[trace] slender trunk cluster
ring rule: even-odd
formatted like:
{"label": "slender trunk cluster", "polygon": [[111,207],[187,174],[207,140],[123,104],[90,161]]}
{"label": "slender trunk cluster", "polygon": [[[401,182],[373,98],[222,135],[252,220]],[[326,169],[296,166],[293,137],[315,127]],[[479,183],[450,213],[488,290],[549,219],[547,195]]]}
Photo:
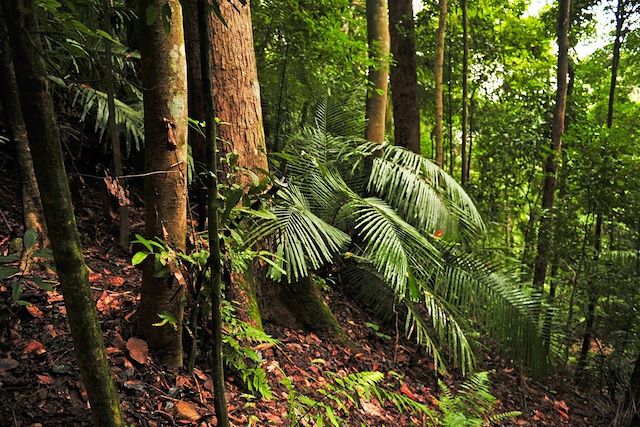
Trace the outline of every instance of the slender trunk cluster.
{"label": "slender trunk cluster", "polygon": [[463,53],[462,76],[462,111],[461,115],[462,125],[461,158],[462,162],[461,177],[461,183],[463,187],[467,184],[469,177],[469,164],[467,158],[468,120],[468,58],[469,54],[468,35],[467,0],[461,0],[463,36]]}
{"label": "slender trunk cluster", "polygon": [[[182,25],[182,12],[179,0],[140,0],[142,48],[142,81],[144,92],[145,144],[145,170],[152,173],[145,178],[146,235],[147,239],[162,238],[173,250],[184,252],[186,244],[187,172],[187,95],[185,50]],[[182,340],[182,321],[184,308],[185,288],[171,273],[159,275],[153,257],[149,257],[145,264],[138,317],[138,332],[158,354],[165,365],[171,368],[181,368],[183,359]],[[169,18],[163,13],[150,23],[146,18],[148,8],[156,8],[159,12],[168,7],[171,11],[169,25],[162,21]],[[160,314],[171,316],[175,321],[175,325],[153,326],[160,321]]]}
{"label": "slender trunk cluster", "polygon": [[380,143],[384,142],[385,132],[385,119],[389,73],[389,62],[390,42],[387,0],[366,0],[367,34],[369,50],[369,58],[373,65],[368,70],[368,93],[366,107],[367,126],[365,136],[368,140]]}
{"label": "slender trunk cluster", "polygon": [[53,100],[48,87],[48,79],[42,54],[43,50],[38,30],[35,4],[34,0],[2,0],[2,7],[9,33],[21,106],[32,155],[36,179],[41,190],[43,210],[49,233],[50,242],[63,295],[81,377],[86,388],[96,426],[115,427],[124,426],[105,351],[93,295],[88,279],[88,271],[83,259],[79,233],[77,228],[64,163],[59,132],[56,122]]}

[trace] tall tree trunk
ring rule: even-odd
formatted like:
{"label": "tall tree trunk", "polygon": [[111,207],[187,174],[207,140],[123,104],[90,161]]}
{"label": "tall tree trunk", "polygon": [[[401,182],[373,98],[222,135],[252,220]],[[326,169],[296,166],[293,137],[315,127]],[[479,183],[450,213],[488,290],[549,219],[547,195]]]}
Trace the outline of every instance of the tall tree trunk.
{"label": "tall tree trunk", "polygon": [[448,120],[447,121],[449,157],[449,174],[453,177],[455,159],[454,154],[453,131],[453,105],[452,82],[453,67],[452,60],[452,44],[450,39],[449,41],[448,57],[447,64],[447,97],[448,103],[447,116]]}
{"label": "tall tree trunk", "polygon": [[[188,100],[188,114],[190,118],[199,122],[205,121],[203,97],[203,85],[201,75],[200,42],[198,27],[194,23],[198,21],[198,0],[187,0],[183,2],[185,47],[187,63]],[[195,171],[197,176],[192,182],[197,207],[196,212],[198,219],[198,229],[204,230],[207,216],[207,188],[204,176],[206,176],[206,145],[204,135],[200,132],[191,129],[188,133],[188,141],[191,151]]]}
{"label": "tall tree trunk", "polygon": [[[161,172],[146,176],[145,182],[146,234],[147,239],[162,238],[173,250],[184,252],[186,247],[187,167],[187,103],[186,62],[182,23],[182,12],[179,0],[140,0],[141,34],[142,80],[144,91],[145,145],[145,168],[147,172]],[[166,277],[157,277],[153,257],[149,257],[145,263],[140,305],[138,311],[138,333],[147,340],[150,347],[170,369],[182,367],[182,321],[184,308],[185,290],[170,272]],[[154,326],[162,312],[169,312],[176,321],[176,325]],[[167,7],[171,9],[169,26],[163,20],[168,18],[164,12],[158,13],[153,23],[146,20],[150,7],[162,12]]]}
{"label": "tall tree trunk", "polygon": [[212,54],[212,37],[211,12],[208,1],[200,0],[198,4],[198,15],[197,19],[200,39],[201,77],[203,89],[203,97],[206,122],[206,152],[208,163],[207,185],[208,189],[208,235],[210,252],[209,259],[211,295],[213,340],[212,357],[214,396],[214,404],[218,426],[226,427],[230,425],[226,401],[223,360],[222,315],[221,307],[222,297],[222,264],[220,244],[218,213],[218,179],[217,175],[218,165],[216,149],[216,116],[213,97],[212,82],[213,59]]}
{"label": "tall tree trunk", "polygon": [[562,138],[564,131],[568,81],[567,80],[569,61],[568,53],[569,43],[568,37],[570,21],[570,0],[559,0],[559,10],[557,30],[558,44],[557,83],[556,102],[553,120],[552,139],[552,149],[545,162],[545,175],[543,187],[542,210],[539,228],[537,252],[534,268],[534,275],[533,284],[535,289],[542,292],[546,279],[548,261],[552,246],[552,211],[554,204],[556,181],[557,165],[562,147]]}
{"label": "tall tree trunk", "polygon": [[[42,212],[42,207],[39,190],[34,172],[33,163],[28,141],[26,128],[21,111],[16,78],[12,62],[9,44],[3,41],[0,47],[0,96],[5,120],[9,133],[10,140],[15,144],[17,162],[21,183],[22,210],[25,229],[33,229],[37,231],[42,240],[46,240],[46,227]],[[6,38],[6,28],[4,24],[4,20],[0,20],[0,37]]]}
{"label": "tall tree trunk", "polygon": [[390,77],[394,118],[394,141],[396,145],[402,146],[416,153],[420,154],[420,115],[418,94],[415,37],[415,27],[413,13],[412,0],[394,0],[389,3],[389,24],[391,44],[391,51],[393,56],[394,64],[391,68]]}
{"label": "tall tree trunk", "polygon": [[84,262],[67,179],[52,97],[48,90],[48,81],[33,0],[2,0],[2,6],[7,25],[19,91],[20,102],[33,158],[35,173],[42,196],[43,210],[49,233],[49,237],[60,282],[75,348],[76,358],[91,406],[95,425],[109,427],[124,426],[121,416],[115,390],[104,349],[104,345],[94,301],[94,296],[88,281],[88,271]]}
{"label": "tall tree trunk", "polygon": [[385,118],[389,72],[389,60],[390,42],[387,0],[366,0],[367,31],[368,37],[369,57],[373,65],[369,68],[368,75],[369,86],[366,107],[367,124],[365,138],[371,141],[383,143],[385,134]]}
{"label": "tall tree trunk", "polygon": [[[238,156],[237,163],[239,167],[256,171],[261,176],[260,170],[268,170],[256,60],[254,48],[250,5],[233,4],[225,1],[218,4],[226,25],[216,16],[212,14],[213,42],[213,56],[215,60],[213,66],[213,91],[216,111],[221,123],[218,129],[219,150],[223,153],[235,152]],[[250,271],[245,275],[235,273],[231,274],[231,283],[225,288],[229,300],[238,302],[241,309],[240,314],[244,321],[249,321],[256,326],[261,327],[261,319],[256,297],[257,278],[261,275],[254,271]],[[240,173],[237,183],[246,188],[251,184],[251,176],[246,173]]]}
{"label": "tall tree trunk", "polygon": [[435,91],[435,126],[434,130],[435,140],[435,152],[436,150],[435,160],[436,164],[442,168],[444,167],[444,157],[442,124],[443,114],[443,77],[444,61],[445,39],[447,8],[447,0],[440,0],[439,5],[439,23],[436,38],[434,69]]}
{"label": "tall tree trunk", "polygon": [[461,153],[462,162],[461,175],[461,183],[464,188],[468,180],[467,142],[468,112],[468,54],[469,54],[468,39],[467,0],[461,0],[463,36],[463,53],[462,76],[462,130]]}
{"label": "tall tree trunk", "polygon": [[[111,41],[104,39],[105,49],[105,65],[106,73],[105,84],[107,97],[108,113],[107,129],[112,149],[112,158],[114,166],[114,171],[117,179],[123,175],[123,165],[121,148],[119,134],[115,118],[115,87]],[[119,205],[119,245],[127,250],[129,246],[129,207],[126,205]],[[113,29],[111,23],[111,16],[112,0],[103,0],[104,19],[105,31],[113,37]],[[119,183],[124,186],[124,181]]]}
{"label": "tall tree trunk", "polygon": [[475,98],[474,94],[475,90],[473,90],[470,97],[469,104],[469,128],[468,139],[469,141],[467,157],[467,163],[466,170],[467,174],[466,183],[468,184],[470,177],[471,166],[473,150],[474,119],[475,104],[474,100]]}
{"label": "tall tree trunk", "polygon": [[613,123],[613,119],[615,95],[617,80],[617,76],[620,58],[620,53],[623,40],[622,32],[626,16],[625,11],[625,0],[618,0],[615,14],[616,24],[614,44],[613,49],[609,95],[608,103],[607,122],[607,127],[611,128]]}

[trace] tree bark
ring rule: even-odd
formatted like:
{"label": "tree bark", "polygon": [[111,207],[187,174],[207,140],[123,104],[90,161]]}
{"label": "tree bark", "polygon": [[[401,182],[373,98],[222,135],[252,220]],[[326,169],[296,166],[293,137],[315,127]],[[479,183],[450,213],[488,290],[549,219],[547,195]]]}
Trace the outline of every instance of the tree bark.
{"label": "tree bark", "polygon": [[93,294],[88,279],[88,271],[83,259],[79,233],[76,225],[64,163],[52,97],[48,90],[48,82],[38,28],[34,0],[2,0],[2,6],[9,34],[23,117],[25,122],[37,181],[42,193],[43,210],[49,233],[49,237],[61,286],[74,344],[76,357],[92,410],[95,425],[109,427],[124,426],[104,347]]}
{"label": "tree bark", "polygon": [[624,413],[630,419],[627,425],[630,427],[635,427],[640,425],[640,353],[636,359],[633,371],[630,378],[629,386],[625,395],[624,408]]}
{"label": "tree bark", "polygon": [[211,12],[208,1],[200,0],[198,4],[197,18],[200,42],[201,78],[203,89],[203,96],[206,125],[205,135],[206,139],[206,153],[208,164],[207,184],[208,190],[208,234],[210,253],[209,258],[213,339],[212,357],[214,396],[214,404],[218,427],[226,427],[230,425],[226,400],[223,357],[222,318],[221,304],[222,300],[222,264],[220,244],[218,212],[218,179],[217,175],[218,165],[216,149],[216,115],[214,105],[212,85],[212,72],[214,60],[212,56],[212,37]]}
{"label": "tree bark", "polygon": [[444,157],[442,124],[443,114],[443,77],[444,61],[445,39],[447,8],[447,0],[440,0],[439,5],[439,23],[436,38],[434,74],[435,86],[435,126],[434,131],[436,152],[435,161],[438,166],[444,168]]}
{"label": "tree bark", "polygon": [[[140,0],[141,34],[142,80],[144,91],[145,143],[145,168],[147,172],[164,172],[147,176],[145,180],[146,234],[147,239],[162,238],[173,250],[184,252],[186,244],[187,168],[187,105],[186,62],[182,23],[182,13],[179,0]],[[138,333],[148,341],[149,346],[168,368],[178,368],[182,366],[182,323],[185,293],[184,287],[170,273],[165,277],[156,277],[153,257],[148,257],[144,270],[140,305],[138,311]],[[160,327],[154,326],[160,319],[158,315],[163,312],[169,312],[176,321],[175,327],[168,325]],[[157,17],[152,23],[146,20],[148,8],[157,8]],[[168,19],[162,8],[171,8],[169,25],[163,20]]]}
{"label": "tree bark", "polygon": [[[22,210],[25,230],[30,228],[36,230],[42,240],[46,242],[46,227],[42,212],[42,206],[38,187],[34,171],[32,158],[27,137],[27,133],[20,107],[20,103],[14,68],[12,63],[10,47],[7,42],[2,42],[0,49],[0,96],[5,120],[8,130],[10,139],[15,145],[17,160],[17,164],[20,176],[21,188]],[[6,32],[4,20],[0,20],[0,31],[4,39]]]}
{"label": "tree bark", "polygon": [[[194,23],[198,21],[198,0],[184,0],[183,5],[185,48],[186,53],[187,65],[188,100],[188,114],[190,118],[199,122],[205,121],[203,94],[203,84],[201,76],[200,37],[198,27]],[[191,151],[195,171],[197,175],[192,183],[197,207],[196,212],[198,219],[198,229],[204,230],[207,216],[207,194],[206,181],[203,177],[206,172],[206,146],[204,134],[191,128],[188,133],[188,141]]]}
{"label": "tree bark", "polygon": [[[226,22],[226,26],[217,16],[212,16],[214,58],[213,75],[213,91],[216,111],[221,123],[218,129],[219,150],[223,153],[235,152],[238,156],[237,163],[239,167],[255,171],[260,176],[260,170],[268,170],[257,69],[254,47],[250,5],[231,4],[230,2],[220,2],[220,11]],[[241,309],[239,313],[242,319],[261,328],[261,319],[256,297],[256,288],[259,284],[254,280],[261,275],[249,270],[245,275],[237,273],[231,274],[231,282],[226,289],[227,299],[238,302]],[[251,185],[251,176],[246,173],[239,173],[237,183],[245,187]]]}
{"label": "tree bark", "polygon": [[620,58],[620,53],[623,40],[622,32],[626,16],[625,11],[625,0],[618,0],[615,15],[616,23],[615,36],[613,50],[611,70],[610,88],[609,93],[607,119],[607,127],[611,128],[613,123],[613,119],[615,95],[617,80],[617,76]]}
{"label": "tree bark", "polygon": [[396,145],[402,146],[416,153],[420,154],[420,115],[418,94],[415,28],[413,13],[412,0],[394,0],[389,3],[389,23],[391,46],[394,64],[391,68],[390,77],[394,118],[394,141]]}
{"label": "tree bark", "polygon": [[[104,39],[105,51],[105,65],[106,73],[105,84],[107,97],[108,113],[107,129],[112,149],[112,157],[116,179],[123,175],[123,167],[122,154],[118,129],[115,118],[115,87],[111,41]],[[129,207],[126,205],[119,205],[119,243],[122,248],[128,249],[129,245]],[[104,19],[105,31],[112,36],[115,36],[111,23],[111,0],[103,0]],[[121,180],[120,185],[126,185]]]}
{"label": "tree bark", "polygon": [[545,175],[543,187],[542,208],[538,237],[537,253],[534,268],[533,287],[539,291],[543,290],[546,279],[548,262],[552,246],[552,211],[554,204],[557,168],[557,163],[561,153],[562,145],[562,138],[564,131],[568,82],[567,78],[569,63],[568,51],[569,45],[568,37],[570,21],[570,0],[559,0],[560,4],[557,29],[558,49],[556,102],[553,120],[552,139],[552,151],[546,158],[544,171]]}
{"label": "tree bark", "polygon": [[384,142],[385,132],[385,117],[388,87],[390,39],[387,0],[366,0],[367,35],[369,50],[369,58],[373,65],[369,67],[368,76],[369,86],[366,107],[367,126],[365,136],[367,140],[380,143]]}
{"label": "tree bark", "polygon": [[461,0],[463,36],[463,53],[462,76],[462,111],[461,124],[462,130],[461,153],[462,162],[461,175],[461,184],[465,188],[468,180],[467,142],[468,134],[467,135],[468,121],[468,57],[469,53],[468,40],[467,0]]}

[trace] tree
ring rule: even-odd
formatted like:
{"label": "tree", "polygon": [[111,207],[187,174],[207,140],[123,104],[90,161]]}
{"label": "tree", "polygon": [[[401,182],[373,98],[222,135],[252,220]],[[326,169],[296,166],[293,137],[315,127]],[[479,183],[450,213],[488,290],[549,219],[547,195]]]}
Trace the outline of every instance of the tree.
{"label": "tree", "polygon": [[468,58],[469,54],[468,37],[467,0],[461,0],[463,36],[463,53],[462,76],[462,130],[461,153],[462,160],[461,181],[462,186],[465,187],[469,177],[469,163],[466,157],[470,156],[470,151],[467,155],[468,123]]}
{"label": "tree", "polygon": [[416,153],[420,153],[420,114],[418,94],[414,19],[413,14],[412,0],[397,0],[389,2],[389,24],[392,56],[394,63],[391,68],[390,75],[394,117],[394,141],[396,145],[400,145]]}
{"label": "tree", "polygon": [[445,38],[447,11],[447,0],[440,0],[439,5],[439,18],[438,29],[436,35],[436,40],[434,69],[435,91],[435,125],[434,129],[435,145],[435,162],[439,167],[444,167],[444,156],[442,127],[443,111],[443,82],[444,60]]}
{"label": "tree", "polygon": [[[34,229],[42,238],[46,240],[46,227],[42,212],[42,206],[38,187],[33,167],[33,163],[28,141],[26,128],[21,111],[16,78],[12,62],[10,49],[8,44],[5,40],[0,47],[0,84],[1,100],[6,124],[8,128],[10,137],[15,146],[21,185],[22,211],[25,229]],[[7,33],[3,18],[0,23],[0,32]]]}
{"label": "tree", "polygon": [[[181,6],[179,0],[140,0],[140,19],[142,70],[142,82],[144,90],[145,166],[147,173],[145,180],[146,238],[150,239],[161,238],[172,250],[184,252],[186,244],[187,170],[187,102],[186,63],[183,34]],[[171,368],[181,368],[183,358],[182,343],[182,322],[184,307],[185,290],[183,284],[174,276],[169,262],[168,271],[158,268],[150,257],[145,261],[140,305],[138,311],[138,330],[140,335],[147,340],[150,348],[156,352],[164,364]],[[169,317],[172,321],[162,327],[154,326],[161,320],[160,316]]]}
{"label": "tree", "polygon": [[43,210],[48,229],[48,234],[64,299],[78,364],[91,406],[95,425],[109,427],[124,426],[105,351],[93,295],[88,279],[88,271],[83,259],[79,233],[76,225],[60,142],[60,135],[56,122],[53,100],[50,93],[35,9],[35,2],[31,0],[2,0],[2,7],[8,28],[21,106],[32,155],[36,179],[41,190]]}
{"label": "tree", "polygon": [[[253,40],[253,34],[250,4],[234,4],[225,1],[219,3],[220,12],[224,22],[214,14],[211,16],[213,32],[213,92],[216,112],[220,121],[218,132],[219,149],[222,155],[233,152],[237,157],[237,165],[241,170],[235,182],[246,189],[251,184],[254,171],[261,178],[269,168],[267,160],[257,68]],[[238,302],[242,310],[242,316],[257,326],[261,325],[260,312],[257,304],[255,287],[260,277],[259,269],[250,271],[245,275],[231,273],[231,281],[225,290],[229,300]]]}
{"label": "tree", "polygon": [[205,136],[206,140],[206,152],[208,164],[207,184],[208,190],[208,234],[210,255],[209,259],[213,334],[212,362],[213,370],[214,402],[218,427],[226,427],[230,426],[226,401],[224,375],[222,345],[223,345],[221,304],[222,298],[222,261],[221,257],[218,214],[218,195],[216,125],[212,83],[213,60],[212,56],[211,13],[209,1],[199,1],[197,7],[201,65],[201,79],[203,91],[204,110],[206,122]]}
{"label": "tree", "polygon": [[568,81],[567,77],[569,62],[568,52],[569,46],[570,0],[559,0],[559,8],[557,26],[558,51],[557,68],[557,85],[553,121],[551,150],[546,159],[544,169],[545,174],[542,192],[542,206],[543,212],[540,220],[538,236],[537,254],[534,266],[534,273],[533,284],[535,289],[542,291],[546,279],[547,269],[551,249],[552,235],[552,221],[551,212],[554,206],[557,167],[562,147],[562,138],[564,131]]}
{"label": "tree", "polygon": [[380,143],[384,142],[385,130],[385,118],[387,98],[389,71],[389,53],[390,47],[389,24],[387,0],[366,0],[367,28],[367,37],[369,49],[369,59],[371,63],[368,73],[368,92],[366,106],[367,127],[365,133],[366,139]]}

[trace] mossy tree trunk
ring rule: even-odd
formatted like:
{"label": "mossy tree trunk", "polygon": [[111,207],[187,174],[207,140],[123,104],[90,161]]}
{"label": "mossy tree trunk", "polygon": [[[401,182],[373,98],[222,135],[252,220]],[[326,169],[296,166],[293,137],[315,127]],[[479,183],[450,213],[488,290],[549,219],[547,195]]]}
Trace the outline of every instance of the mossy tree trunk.
{"label": "mossy tree trunk", "polygon": [[389,75],[389,62],[390,44],[389,25],[387,0],[366,0],[367,35],[369,50],[369,57],[373,64],[368,70],[368,79],[369,83],[366,107],[367,126],[365,136],[368,140],[380,143],[384,142],[386,122],[385,118]]}
{"label": "mossy tree trunk", "polygon": [[35,173],[42,196],[43,210],[49,233],[49,237],[60,282],[75,348],[76,358],[92,409],[95,426],[124,426],[106,356],[92,290],[88,281],[88,271],[83,259],[79,233],[76,225],[61,147],[59,131],[56,122],[52,97],[48,88],[48,79],[42,54],[43,50],[38,31],[35,4],[34,0],[2,0],[2,7],[8,28],[23,115],[33,159]]}
{"label": "mossy tree trunk", "polygon": [[[179,0],[141,0],[139,13],[141,34],[142,80],[144,92],[145,148],[145,168],[147,172],[155,172],[145,178],[146,238],[162,238],[174,251],[185,251],[186,242],[187,174],[187,99],[186,64],[182,17],[182,10]],[[183,354],[182,345],[182,321],[184,309],[185,289],[171,273],[163,277],[157,277],[153,257],[149,257],[145,264],[138,317],[138,334],[147,340],[150,348],[169,369],[182,367]],[[169,325],[158,327],[153,325],[161,320],[158,315],[163,312],[169,312],[176,321],[175,328]],[[146,17],[156,12],[157,18],[150,23]],[[164,12],[168,7],[171,11],[170,15]]]}
{"label": "mossy tree trunk", "polygon": [[42,211],[42,206],[38,187],[34,171],[32,158],[27,137],[27,131],[21,111],[16,79],[9,45],[6,41],[6,28],[3,20],[0,24],[0,36],[4,40],[0,46],[0,96],[5,120],[9,133],[9,137],[15,146],[17,161],[21,183],[21,196],[25,231],[30,228],[36,230],[43,241],[46,241],[46,227]]}
{"label": "mossy tree trunk", "polygon": [[417,79],[417,69],[415,39],[415,26],[413,14],[412,0],[394,0],[389,3],[389,24],[391,44],[391,51],[393,56],[394,64],[391,68],[390,75],[394,120],[394,141],[396,145],[402,146],[416,153],[420,154],[420,116]]}

